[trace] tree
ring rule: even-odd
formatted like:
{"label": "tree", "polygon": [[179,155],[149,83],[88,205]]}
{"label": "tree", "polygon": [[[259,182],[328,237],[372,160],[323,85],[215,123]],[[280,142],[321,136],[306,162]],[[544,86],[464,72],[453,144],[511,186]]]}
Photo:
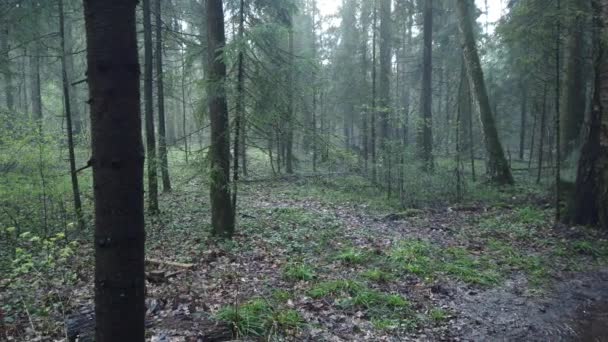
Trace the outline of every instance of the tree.
{"label": "tree", "polygon": [[224,17],[222,0],[206,0],[208,59],[207,78],[207,91],[209,111],[211,126],[211,145],[209,151],[209,157],[211,177],[210,191],[213,234],[225,238],[231,238],[234,232],[235,219],[230,194],[230,154],[229,121],[225,87],[226,75],[226,67],[223,56],[223,51],[225,44]]}
{"label": "tree", "polygon": [[422,126],[419,130],[418,144],[419,146],[419,154],[424,163],[424,169],[429,171],[433,169],[433,159],[432,152],[433,146],[432,123],[432,62],[433,28],[433,0],[424,0],[424,7],[423,42],[423,58],[422,81],[421,103],[422,109],[422,118],[421,122]]}
{"label": "tree", "polygon": [[73,128],[73,124],[71,105],[72,105],[71,101],[67,68],[65,29],[64,9],[63,0],[59,0],[57,1],[59,13],[59,24],[62,72],[62,80],[64,103],[64,109],[66,120],[66,127],[68,142],[68,149],[70,169],[70,177],[72,186],[74,206],[75,212],[80,229],[84,229],[85,224],[82,211],[82,207],[77,173],[76,168],[76,161],[74,149]]}
{"label": "tree", "polygon": [[[4,22],[0,24],[0,68],[4,78],[4,82],[5,104],[7,109],[13,110],[14,108],[13,83],[12,78],[11,61],[9,53],[10,49],[9,38],[9,27],[10,21],[6,18],[0,18]],[[5,9],[3,15],[8,16],[9,11]]]}
{"label": "tree", "polygon": [[145,295],[144,247],[145,240],[143,200],[143,170],[144,158],[141,134],[139,79],[140,74],[138,56],[135,12],[137,0],[84,0],[87,49],[88,77],[91,112],[93,186],[95,205],[95,294],[96,342],[123,341],[144,341]]}
{"label": "tree", "polygon": [[502,145],[499,139],[495,123],[495,119],[491,109],[480,61],[475,42],[472,26],[472,20],[469,9],[470,3],[468,0],[457,0],[457,7],[458,24],[465,65],[470,86],[478,105],[484,136],[485,144],[487,155],[487,171],[492,181],[498,184],[513,184],[514,182],[509,165],[506,159]]}
{"label": "tree", "polygon": [[590,117],[586,125],[586,132],[578,166],[575,190],[569,204],[569,209],[564,218],[567,223],[593,225],[599,224],[603,229],[608,229],[608,176],[608,39],[608,0],[594,0],[595,26],[598,31],[596,35],[596,50],[593,105]]}
{"label": "tree", "polygon": [[162,31],[161,0],[155,0],[156,43],[155,55],[156,63],[156,73],[158,108],[158,126],[159,141],[158,145],[159,151],[159,158],[163,188],[164,192],[171,192],[171,184],[170,180],[167,153],[167,142],[165,116],[165,97],[163,75],[163,46]]}
{"label": "tree", "polygon": [[386,185],[390,195],[390,154],[388,150],[389,146],[389,114],[391,105],[390,98],[390,79],[392,66],[391,41],[391,0],[381,0],[380,5],[380,57],[378,93],[379,99],[379,117],[380,131],[379,135],[380,143],[380,150],[382,154]]}
{"label": "tree", "polygon": [[143,0],[143,16],[144,38],[144,108],[147,164],[148,190],[148,208],[151,213],[156,213],[159,211],[158,200],[157,160],[156,155],[156,143],[154,123],[153,102],[153,67],[152,34],[150,0]]}

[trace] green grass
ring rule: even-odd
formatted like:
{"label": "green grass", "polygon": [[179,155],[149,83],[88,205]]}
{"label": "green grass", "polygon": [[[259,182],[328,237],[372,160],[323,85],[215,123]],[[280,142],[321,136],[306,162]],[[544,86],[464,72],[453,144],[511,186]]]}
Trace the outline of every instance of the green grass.
{"label": "green grass", "polygon": [[283,276],[286,280],[295,281],[301,280],[306,281],[311,280],[315,278],[315,273],[313,269],[309,266],[305,264],[299,263],[288,263],[283,270]]}
{"label": "green grass", "polygon": [[296,330],[300,328],[306,323],[298,311],[291,309],[282,309],[273,307],[269,302],[263,299],[253,299],[237,307],[233,306],[226,306],[220,309],[215,316],[218,320],[230,323],[236,336],[256,336],[258,337],[267,336],[278,331]]}
{"label": "green grass", "polygon": [[362,264],[369,260],[369,255],[363,251],[352,247],[345,249],[339,253],[336,257],[336,259],[344,263],[352,265]]}
{"label": "green grass", "polygon": [[346,307],[356,306],[368,309],[379,309],[384,307],[387,308],[406,308],[410,306],[410,303],[406,299],[399,295],[395,294],[386,294],[376,290],[365,289],[360,291],[354,296],[341,301],[341,306]]}
{"label": "green grass", "polygon": [[364,289],[364,285],[358,282],[351,280],[347,280],[342,279],[336,280],[323,282],[316,284],[313,288],[309,290],[308,294],[314,298],[320,298],[330,296],[334,296],[342,294],[351,295],[355,295],[363,289]]}
{"label": "green grass", "polygon": [[363,278],[368,279],[368,280],[380,283],[385,283],[395,279],[395,275],[391,273],[378,268],[373,268],[375,269],[371,269],[367,270],[361,274]]}

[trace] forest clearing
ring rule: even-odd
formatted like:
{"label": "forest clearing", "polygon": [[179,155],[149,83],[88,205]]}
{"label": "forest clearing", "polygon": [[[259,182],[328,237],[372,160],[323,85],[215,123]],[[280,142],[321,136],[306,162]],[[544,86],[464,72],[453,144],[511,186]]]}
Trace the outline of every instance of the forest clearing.
{"label": "forest clearing", "polygon": [[308,341],[608,341],[608,0],[0,0],[0,341],[107,342]]}

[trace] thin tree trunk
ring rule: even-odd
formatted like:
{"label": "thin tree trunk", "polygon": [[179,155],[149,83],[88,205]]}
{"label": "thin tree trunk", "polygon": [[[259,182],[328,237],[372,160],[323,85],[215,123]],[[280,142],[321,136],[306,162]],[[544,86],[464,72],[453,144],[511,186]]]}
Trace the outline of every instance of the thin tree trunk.
{"label": "thin tree trunk", "polygon": [[293,150],[294,122],[295,118],[294,105],[295,92],[294,85],[295,80],[294,77],[295,70],[294,57],[295,52],[294,47],[294,27],[292,14],[290,12],[289,16],[288,39],[289,58],[288,84],[289,90],[288,94],[287,123],[286,121],[287,127],[285,146],[286,152],[285,150],[286,174],[293,174]]}
{"label": "thin tree trunk", "polygon": [[153,102],[153,62],[152,39],[152,33],[150,0],[143,0],[143,15],[144,37],[144,110],[145,124],[146,144],[147,166],[148,188],[148,208],[151,213],[154,214],[159,213],[158,200],[157,160],[156,153],[156,144],[154,123]]}
{"label": "thin tree trunk", "polygon": [[95,296],[96,342],[126,341],[143,342],[145,338],[145,294],[144,247],[145,240],[143,198],[143,169],[144,159],[141,132],[139,81],[139,67],[136,28],[136,0],[84,0],[84,9],[86,26],[88,78],[91,109],[93,186],[95,202]]}
{"label": "thin tree trunk", "polygon": [[210,183],[210,191],[213,234],[223,238],[231,238],[235,228],[235,218],[231,201],[230,190],[230,154],[229,121],[225,87],[226,77],[226,67],[223,57],[223,49],[225,45],[224,16],[222,0],[206,0],[207,26],[208,60],[208,101],[211,126],[211,143],[209,154],[211,178]]}
{"label": "thin tree trunk", "polygon": [[163,63],[162,17],[161,15],[162,11],[161,0],[155,0],[156,43],[156,47],[155,51],[156,59],[156,72],[158,111],[158,131],[159,139],[158,143],[160,168],[163,187],[163,192],[167,193],[171,191],[171,184],[169,175],[167,143],[165,116],[164,80]]}
{"label": "thin tree trunk", "polygon": [[387,193],[390,197],[390,172],[391,164],[389,148],[390,144],[389,125],[389,116],[391,104],[390,99],[390,78],[392,65],[391,56],[391,0],[381,0],[380,5],[380,13],[381,17],[380,28],[380,71],[378,89],[380,112],[379,118],[380,130],[379,136],[380,142],[380,149],[382,156],[384,175],[384,182],[386,183]]}
{"label": "thin tree trunk", "polygon": [[4,78],[4,82],[5,100],[6,108],[11,111],[14,110],[14,104],[12,75],[11,64],[9,53],[10,49],[9,38],[9,20],[3,19],[5,22],[0,25],[0,53],[3,55],[0,55],[0,64],[1,72]]}
{"label": "thin tree trunk", "polygon": [[234,147],[233,148],[234,159],[232,201],[233,213],[236,214],[237,206],[237,198],[239,174],[239,157],[241,137],[240,138],[242,121],[245,115],[244,108],[245,93],[244,90],[244,54],[243,50],[244,38],[244,0],[240,0],[239,11],[238,41],[240,46],[238,54],[237,69],[237,89],[235,127]]}
{"label": "thin tree trunk", "polygon": [[[312,150],[313,154],[312,159],[313,172],[317,171],[317,113],[317,91],[318,93],[317,76],[316,71],[313,71],[312,80],[312,85],[313,89],[312,100],[311,127],[312,133]],[[314,62],[317,58],[317,44],[316,21],[316,0],[312,0],[312,56]]]}
{"label": "thin tree trunk", "polygon": [[376,148],[376,115],[377,111],[376,104],[376,43],[377,31],[376,33],[377,25],[377,9],[376,0],[374,0],[373,4],[372,43],[372,98],[371,113],[370,136],[370,145],[372,161],[372,182],[376,183],[377,179],[377,171]]}
{"label": "thin tree trunk", "polygon": [[79,187],[78,179],[76,171],[76,166],[73,134],[71,104],[70,99],[69,82],[67,72],[65,37],[64,13],[63,0],[57,0],[59,13],[61,56],[64,105],[68,143],[68,149],[71,181],[73,194],[74,208],[79,228],[84,231],[85,225],[82,210],[82,206]]}
{"label": "thin tree trunk", "polygon": [[43,115],[42,110],[41,91],[40,82],[41,84],[40,75],[40,58],[39,56],[40,52],[39,43],[35,42],[34,45],[35,47],[30,58],[30,89],[31,93],[30,96],[32,103],[32,110],[33,118],[41,124],[42,124]]}
{"label": "thin tree trunk", "polygon": [[186,88],[185,84],[186,78],[185,53],[186,53],[184,46],[181,54],[181,72],[182,70],[181,79],[181,91],[182,113],[182,127],[184,144],[185,158],[186,164],[190,163],[189,162],[189,149],[188,144],[189,134],[187,131],[187,118],[186,95]]}
{"label": "thin tree trunk", "polygon": [[528,91],[527,87],[522,84],[520,87],[521,92],[520,124],[520,130],[519,153],[519,159],[523,161],[525,152],[525,140],[527,120],[527,98],[528,100],[527,91]]}
{"label": "thin tree trunk", "polygon": [[424,13],[423,36],[423,58],[422,81],[421,101],[422,111],[422,118],[421,123],[422,127],[419,131],[418,143],[419,155],[423,162],[423,169],[427,171],[433,171],[434,166],[432,151],[433,146],[432,125],[432,62],[433,4],[433,0],[425,0]]}
{"label": "thin tree trunk", "polygon": [[560,189],[561,177],[561,152],[560,145],[561,147],[560,126],[560,98],[561,86],[560,82],[561,78],[561,67],[560,63],[561,47],[561,23],[560,19],[561,11],[561,0],[557,0],[557,12],[558,14],[556,20],[556,43],[555,56],[556,66],[555,73],[556,77],[555,90],[555,149],[556,156],[555,179],[555,221],[560,223],[561,217],[561,210],[560,203],[561,193]]}
{"label": "thin tree trunk", "polygon": [[457,5],[458,23],[465,62],[469,82],[478,104],[488,158],[488,172],[492,181],[498,184],[513,184],[514,181],[499,138],[486,89],[480,61],[475,42],[469,8],[469,1],[465,0],[457,0]]}
{"label": "thin tree trunk", "polygon": [[538,171],[536,183],[540,183],[542,173],[543,165],[544,143],[544,139],[546,135],[546,115],[547,110],[546,106],[547,88],[546,83],[543,88],[543,92],[540,127],[539,138],[538,166]]}

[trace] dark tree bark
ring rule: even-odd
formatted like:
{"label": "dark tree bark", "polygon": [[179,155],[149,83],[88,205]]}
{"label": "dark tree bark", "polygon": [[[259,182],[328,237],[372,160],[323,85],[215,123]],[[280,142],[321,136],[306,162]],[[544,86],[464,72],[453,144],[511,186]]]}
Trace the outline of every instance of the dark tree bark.
{"label": "dark tree bark", "polygon": [[148,186],[148,208],[150,212],[154,214],[159,212],[158,199],[158,193],[157,164],[155,129],[153,107],[153,62],[152,39],[152,32],[150,0],[143,0],[143,16],[144,38],[144,111],[146,143],[147,168]]}
{"label": "dark tree bark", "polygon": [[143,200],[143,173],[144,155],[141,136],[139,81],[139,69],[135,14],[137,0],[84,0],[84,9],[86,26],[88,77],[91,111],[93,184],[95,203],[95,292],[96,342],[125,341],[144,341],[145,294],[144,245],[145,240]]}
{"label": "dark tree bark", "polygon": [[597,53],[595,65],[595,76],[594,80],[595,86],[591,116],[586,124],[586,132],[578,167],[575,193],[571,199],[565,221],[576,224],[593,225],[599,225],[604,229],[608,229],[608,169],[608,45],[605,39],[608,34],[608,0],[594,0],[595,27],[603,27],[596,34]]}
{"label": "dark tree bark", "polygon": [[432,124],[432,45],[433,39],[432,35],[433,31],[433,0],[425,0],[424,13],[423,36],[423,58],[422,81],[421,101],[422,113],[421,127],[418,132],[418,144],[420,158],[423,160],[424,170],[432,171],[434,162],[432,152],[433,147]]}
{"label": "dark tree bark", "polygon": [[540,183],[542,174],[543,166],[544,148],[544,144],[546,133],[546,117],[547,111],[546,107],[547,95],[546,83],[543,90],[541,115],[540,124],[539,140],[538,163],[538,171],[536,183]]}
{"label": "dark tree bark", "polygon": [[158,105],[158,126],[159,144],[158,142],[160,168],[163,187],[163,192],[171,192],[171,185],[169,173],[167,150],[167,144],[165,112],[164,86],[163,57],[162,20],[161,10],[162,12],[161,0],[155,0],[156,43],[156,47],[155,51],[156,65],[157,97]]}
{"label": "dark tree bark", "polygon": [[[560,127],[560,153],[565,160],[569,157],[574,150],[579,146],[581,129],[584,121],[586,104],[586,69],[584,35],[585,21],[582,15],[577,13],[570,23],[570,32],[565,46],[566,52],[565,68],[563,84],[561,96]],[[574,6],[574,10],[581,12],[585,11],[584,6],[577,1],[570,1]]]}
{"label": "dark tree bark", "polygon": [[223,57],[223,49],[225,45],[224,16],[222,0],[206,0],[208,61],[207,75],[208,79],[208,102],[211,125],[211,143],[209,155],[211,177],[210,191],[213,234],[223,238],[231,238],[234,232],[235,221],[230,193],[230,155],[229,122],[225,87],[226,75],[226,67]]}
{"label": "dark tree bark", "polygon": [[525,140],[526,132],[527,116],[528,94],[527,95],[528,89],[523,83],[520,87],[521,92],[520,105],[521,106],[520,111],[520,130],[519,153],[519,159],[523,161],[525,152]]}
{"label": "dark tree bark", "polygon": [[65,25],[63,0],[58,0],[59,20],[60,43],[61,51],[62,77],[64,108],[66,120],[66,127],[68,142],[68,153],[69,157],[70,173],[73,195],[74,208],[79,228],[82,230],[85,228],[85,224],[82,211],[82,206],[78,179],[76,171],[76,163],[74,150],[73,127],[70,92],[70,85],[68,80],[65,37]]}
{"label": "dark tree bark", "polygon": [[244,67],[244,14],[244,0],[240,0],[239,7],[239,15],[238,38],[240,46],[237,59],[237,89],[235,127],[235,132],[233,152],[234,158],[232,200],[233,213],[236,215],[237,205],[237,199],[239,175],[239,164],[241,136],[241,132],[242,122],[245,115],[245,110]]}
{"label": "dark tree bark", "polygon": [[457,0],[457,8],[458,24],[465,63],[470,86],[478,104],[483,131],[488,160],[487,161],[488,174],[493,182],[499,184],[513,184],[514,182],[508,162],[505,157],[504,151],[498,135],[495,123],[495,119],[491,109],[480,61],[475,42],[469,6],[470,2],[466,0]]}

